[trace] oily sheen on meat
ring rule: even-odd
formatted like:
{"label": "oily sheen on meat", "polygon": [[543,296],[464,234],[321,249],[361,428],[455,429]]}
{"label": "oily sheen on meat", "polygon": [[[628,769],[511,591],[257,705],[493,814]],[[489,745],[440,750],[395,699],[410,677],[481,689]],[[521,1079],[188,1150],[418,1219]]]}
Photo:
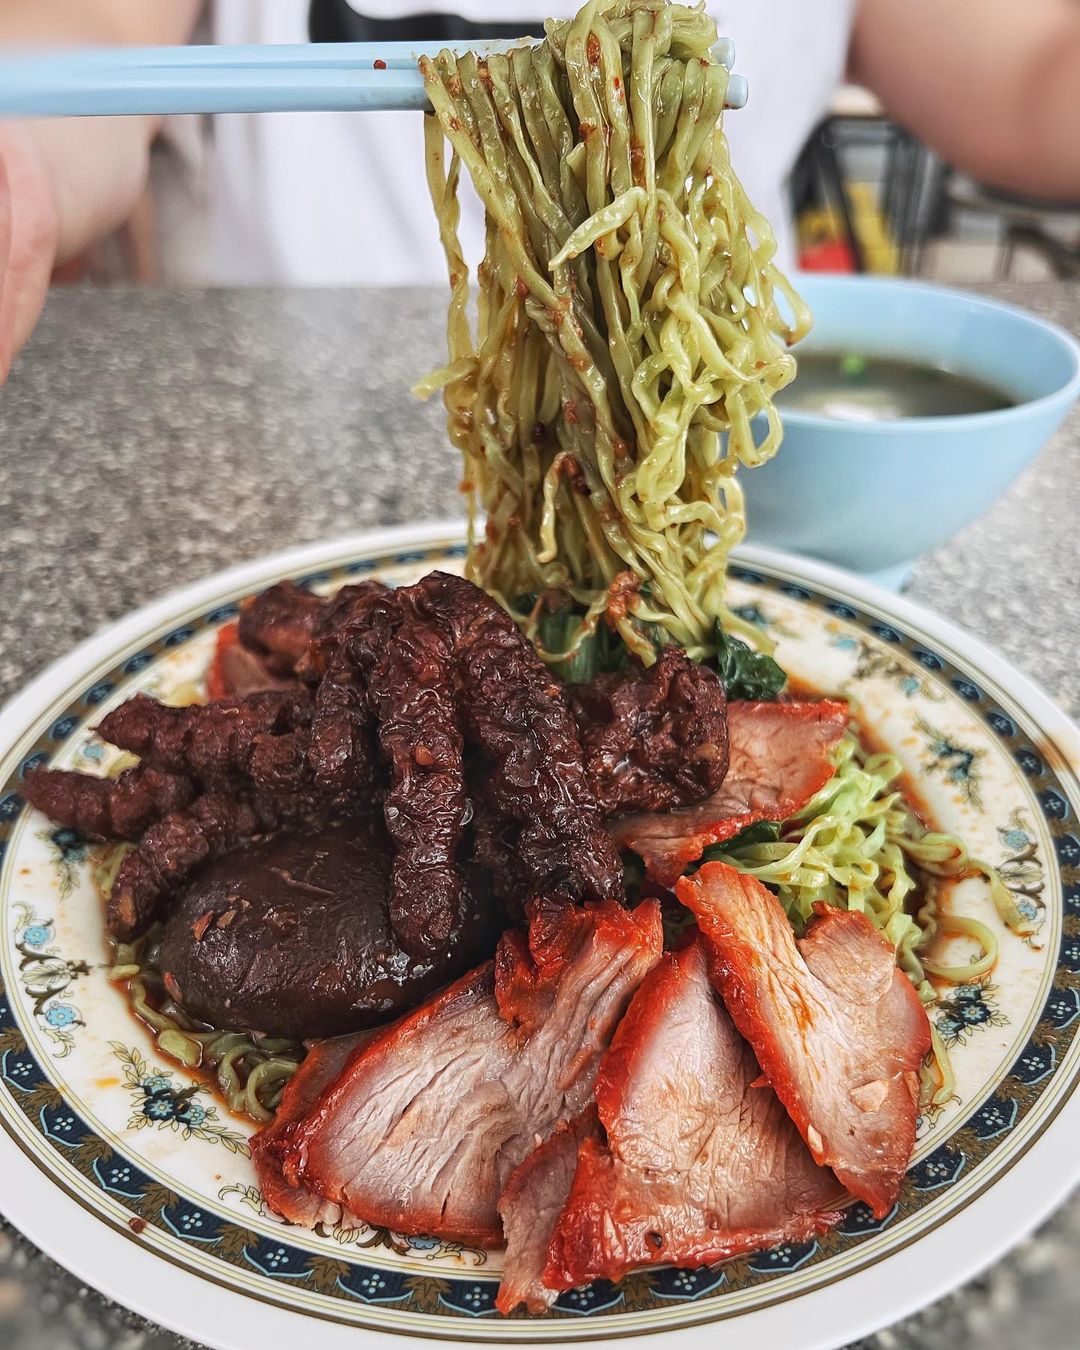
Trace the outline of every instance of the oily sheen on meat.
{"label": "oily sheen on meat", "polygon": [[[816,1164],[775,1094],[761,1082],[760,1066],[710,986],[703,941],[697,935],[676,953],[665,955],[640,986],[600,1066],[595,1092],[602,1131],[592,1130],[581,1141],[574,1170],[549,1155],[563,1144],[555,1135],[516,1172],[501,1203],[508,1247],[498,1305],[506,1313],[522,1301],[534,1312],[550,1305],[558,1292],[598,1278],[618,1281],[633,1269],[654,1264],[703,1265],[783,1241],[804,1241],[838,1221],[844,1193],[834,1174]],[[561,1211],[554,1206],[552,1190],[559,1180],[564,1184]]]}
{"label": "oily sheen on meat", "polygon": [[472,967],[493,951],[502,925],[494,906],[477,886],[467,895],[464,919],[436,953],[416,960],[397,943],[388,910],[391,849],[380,812],[351,812],[316,828],[286,832],[247,842],[200,867],[180,892],[166,921],[158,960],[168,985],[187,1012],[212,1026],[300,1039],[331,1036],[386,1022]]}
{"label": "oily sheen on meat", "polygon": [[772,703],[736,701],[727,705],[729,749],[728,769],[720,790],[696,804],[661,812],[641,812],[614,822],[609,828],[617,847],[633,849],[643,860],[650,877],[669,888],[709,845],[731,838],[755,821],[783,821],[802,808],[835,772],[830,753],[846,730],[849,714],[847,704],[831,701]]}
{"label": "oily sheen on meat", "polygon": [[869,1203],[876,1217],[884,1217],[895,1201],[911,1156],[916,1130],[919,1067],[930,1046],[929,1021],[911,982],[896,966],[892,949],[861,913],[820,906],[804,937],[797,942],[778,899],[762,884],[720,863],[710,863],[677,885],[678,898],[694,913],[708,946],[711,975],[736,1025],[750,1043],[769,1082],[798,1127],[817,1162],[830,1166],[853,1194]]}
{"label": "oily sheen on meat", "polygon": [[[259,1151],[259,1171],[278,1166],[287,1185],[337,1204],[361,1221],[407,1233],[431,1234],[476,1245],[496,1245],[502,1236],[497,1202],[514,1168],[562,1122],[576,1117],[591,1102],[596,1068],[633,993],[661,955],[662,932],[658,905],[649,901],[630,913],[611,901],[581,908],[540,902],[532,913],[528,937],[515,929],[503,936],[494,962],[480,967],[362,1046],[308,1114]],[[293,1207],[278,1196],[270,1201],[281,1214]]]}

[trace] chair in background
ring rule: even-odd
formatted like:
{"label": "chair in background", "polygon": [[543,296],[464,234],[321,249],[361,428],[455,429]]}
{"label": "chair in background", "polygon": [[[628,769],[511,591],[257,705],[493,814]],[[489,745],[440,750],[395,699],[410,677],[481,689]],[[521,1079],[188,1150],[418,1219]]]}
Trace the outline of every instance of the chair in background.
{"label": "chair in background", "polygon": [[879,184],[877,211],[895,251],[895,270],[905,275],[916,271],[939,189],[941,168],[931,152],[902,128],[890,121],[872,95],[854,86],[844,86],[837,92],[829,111],[812,134],[801,155],[791,182],[797,212],[811,201],[830,207],[838,220],[854,271],[870,271],[867,246],[858,225],[858,204],[852,190],[852,180],[868,176],[863,171],[849,175],[846,166],[856,158],[875,165]]}
{"label": "chair in background", "polygon": [[947,211],[967,211],[994,218],[999,228],[998,276],[1001,280],[1011,279],[1017,253],[1026,251],[1040,258],[1055,278],[1067,280],[1080,280],[1080,202],[1060,202],[1037,199],[1003,191],[965,180],[955,180],[948,183],[943,195]]}

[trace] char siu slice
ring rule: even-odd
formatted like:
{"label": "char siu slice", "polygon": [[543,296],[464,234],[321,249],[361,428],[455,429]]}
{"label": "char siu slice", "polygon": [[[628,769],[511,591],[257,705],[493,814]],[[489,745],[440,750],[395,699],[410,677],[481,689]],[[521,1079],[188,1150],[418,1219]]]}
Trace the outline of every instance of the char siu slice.
{"label": "char siu slice", "polygon": [[914,1146],[920,1066],[930,1047],[929,1021],[912,984],[896,966],[893,951],[863,914],[819,905],[804,937],[797,942],[778,899],[764,885],[716,862],[677,884],[678,897],[693,911],[708,944],[711,975],[735,1023],[752,1046],[768,1080],[794,1120],[818,1162],[832,1167],[841,1181],[881,1218],[894,1204]]}
{"label": "char siu slice", "polygon": [[271,1208],[291,1222],[308,1227],[321,1223],[332,1226],[342,1221],[341,1207],[325,1201],[314,1193],[291,1186],[284,1179],[276,1149],[278,1142],[291,1124],[303,1118],[321,1094],[339,1075],[353,1050],[372,1035],[370,1030],[314,1043],[294,1076],[286,1086],[273,1121],[251,1139],[251,1153],[264,1199]]}
{"label": "char siu slice", "polygon": [[512,1171],[562,1121],[575,1118],[590,1103],[597,1065],[635,989],[659,958],[663,940],[658,906],[651,901],[630,912],[610,901],[584,908],[537,903],[527,938],[515,931],[504,936],[494,962],[479,968],[366,1044],[304,1119],[289,1127],[277,1151],[286,1181],[340,1205],[366,1223],[415,1234],[429,1233],[475,1245],[496,1245],[502,1237],[497,1202]]}
{"label": "char siu slice", "polygon": [[703,942],[697,936],[675,954],[666,955],[641,985],[600,1067],[595,1091],[602,1130],[583,1140],[566,1202],[555,1224],[540,1211],[536,1223],[551,1230],[546,1267],[537,1266],[535,1236],[519,1248],[513,1238],[522,1225],[510,1212],[511,1188],[532,1160],[516,1172],[501,1207],[509,1241],[499,1306],[508,1312],[518,1300],[533,1308],[549,1303],[558,1292],[601,1277],[617,1282],[635,1268],[661,1263],[695,1267],[783,1241],[804,1241],[838,1221],[844,1192],[833,1173],[816,1165],[773,1091],[761,1083],[758,1063],[711,988]]}
{"label": "char siu slice", "polygon": [[235,620],[219,629],[214,654],[206,678],[207,695],[212,700],[221,699],[231,695],[243,696],[255,692],[279,690],[295,687],[296,680],[291,677],[271,674],[261,656],[243,645],[239,639],[239,623]]}
{"label": "char siu slice", "polygon": [[502,1219],[506,1249],[502,1279],[496,1301],[497,1310],[508,1316],[522,1302],[530,1313],[541,1314],[553,1304],[559,1291],[545,1287],[543,1280],[552,1234],[569,1194],[577,1167],[579,1145],[596,1131],[596,1110],[592,1105],[572,1122],[562,1124],[513,1171],[499,1200],[498,1209]]}
{"label": "char siu slice", "polygon": [[767,703],[743,701],[728,704],[729,766],[721,790],[695,805],[660,813],[644,812],[615,821],[610,828],[616,846],[632,848],[644,860],[650,878],[671,887],[689,863],[698,860],[707,846],[733,837],[750,824],[763,820],[783,821],[795,813],[827,782],[835,770],[829,755],[845,731],[849,714],[846,704],[834,701]]}

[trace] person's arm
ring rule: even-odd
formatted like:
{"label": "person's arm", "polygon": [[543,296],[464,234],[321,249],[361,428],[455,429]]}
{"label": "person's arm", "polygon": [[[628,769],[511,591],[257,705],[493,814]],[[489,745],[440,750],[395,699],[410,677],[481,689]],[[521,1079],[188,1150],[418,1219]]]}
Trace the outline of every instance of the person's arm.
{"label": "person's arm", "polygon": [[[134,117],[0,122],[0,384],[5,379],[14,357],[28,337],[41,311],[53,268],[77,254],[128,218],[144,186],[156,119]],[[201,0],[5,0],[0,6],[0,48],[10,50],[32,47],[178,43],[187,39],[201,7]]]}
{"label": "person's arm", "polygon": [[1046,198],[1080,200],[1080,4],[1073,0],[896,0],[859,0],[849,63],[849,76],[874,91],[890,115],[950,163],[986,184]]}

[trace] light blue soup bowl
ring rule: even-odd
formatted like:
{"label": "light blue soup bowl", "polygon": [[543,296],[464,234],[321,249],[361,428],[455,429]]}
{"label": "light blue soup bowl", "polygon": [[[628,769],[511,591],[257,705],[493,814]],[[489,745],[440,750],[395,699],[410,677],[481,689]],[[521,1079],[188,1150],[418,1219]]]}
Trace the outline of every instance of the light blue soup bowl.
{"label": "light blue soup bowl", "polygon": [[1066,331],[1019,308],[958,291],[902,280],[844,275],[806,274],[793,279],[814,314],[814,329],[795,351],[823,350],[902,358],[964,374],[1004,391],[1017,406],[990,412],[876,422],[845,422],[798,410],[783,411],[784,442],[775,459],[741,476],[747,498],[749,540],[819,557],[898,587],[919,555],[938,545],[985,510],[1008,487],[1058,427],[1080,392],[1080,345]]}

